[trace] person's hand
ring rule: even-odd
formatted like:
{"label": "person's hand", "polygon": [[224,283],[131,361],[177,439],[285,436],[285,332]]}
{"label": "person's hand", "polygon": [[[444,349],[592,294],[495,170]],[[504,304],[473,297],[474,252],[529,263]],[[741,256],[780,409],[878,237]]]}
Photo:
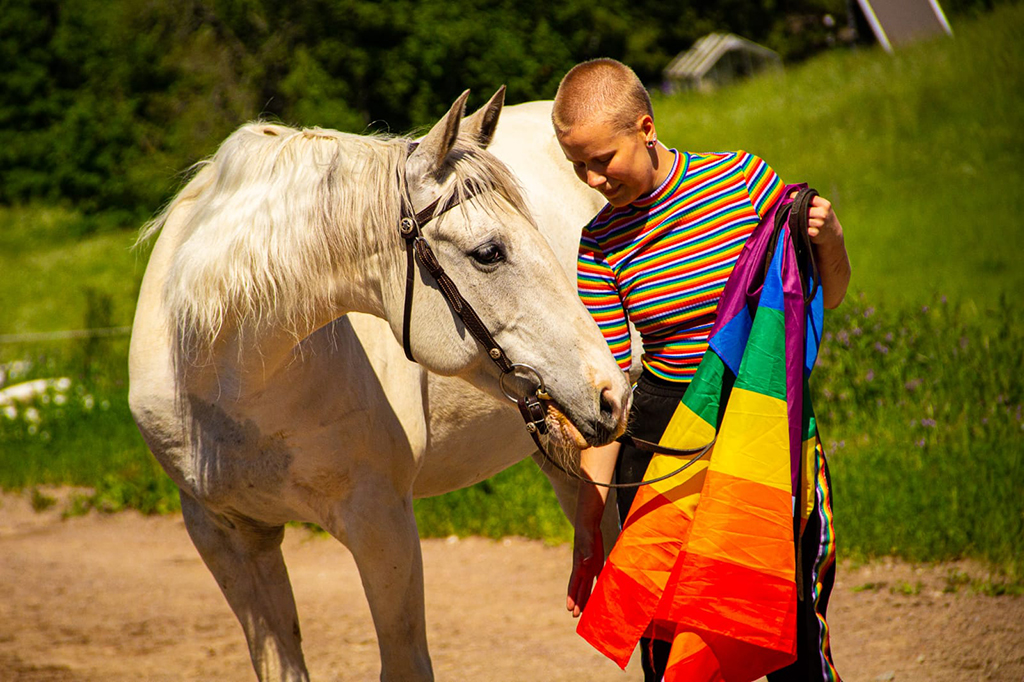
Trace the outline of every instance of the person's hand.
{"label": "person's hand", "polygon": [[573,565],[568,587],[566,606],[576,619],[580,615],[590,597],[594,583],[603,566],[604,560],[603,542],[599,523],[594,524],[577,524],[574,540]]}
{"label": "person's hand", "polygon": [[[811,202],[808,218],[808,235],[814,245],[814,250],[817,255],[823,293],[823,304],[825,308],[833,309],[839,305],[845,296],[851,275],[851,267],[845,245],[843,229],[833,209],[831,202],[820,196],[815,196]],[[794,198],[797,193],[793,192],[789,198]]]}
{"label": "person's hand", "polygon": [[[809,211],[808,234],[812,242],[818,245],[825,245],[829,246],[841,244],[843,240],[843,230],[830,201],[820,196],[816,196],[812,199]],[[794,198],[798,194],[794,191],[789,198]]]}

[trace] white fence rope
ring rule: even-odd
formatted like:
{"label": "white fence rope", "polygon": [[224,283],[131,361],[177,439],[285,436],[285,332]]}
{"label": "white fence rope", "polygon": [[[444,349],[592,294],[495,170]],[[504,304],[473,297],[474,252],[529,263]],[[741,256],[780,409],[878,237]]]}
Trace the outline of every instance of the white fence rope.
{"label": "white fence rope", "polygon": [[0,335],[0,344],[8,344],[43,341],[51,341],[128,335],[131,331],[132,326],[123,326],[119,327],[97,328],[73,330]]}

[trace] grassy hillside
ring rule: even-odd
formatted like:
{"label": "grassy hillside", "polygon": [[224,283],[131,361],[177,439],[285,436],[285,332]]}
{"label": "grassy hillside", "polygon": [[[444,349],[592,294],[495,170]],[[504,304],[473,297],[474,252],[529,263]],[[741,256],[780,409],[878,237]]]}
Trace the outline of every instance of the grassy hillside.
{"label": "grassy hillside", "polygon": [[[0,334],[40,332],[81,328],[85,326],[122,326],[131,324],[138,288],[145,265],[145,255],[130,250],[135,238],[134,226],[118,226],[89,234],[95,226],[95,219],[86,220],[72,210],[38,207],[0,207],[0,272],[5,273],[0,282]],[[110,310],[89,312],[89,296],[101,298]],[[0,345],[0,360],[5,351]]]}
{"label": "grassy hillside", "polygon": [[[784,73],[762,77],[710,95],[689,94],[655,101],[662,140],[692,150],[746,149],[764,156],[787,181],[808,181],[834,201],[845,227],[854,268],[853,296],[826,321],[829,334],[815,378],[816,403],[834,474],[838,537],[844,555],[896,554],[917,559],[985,557],[1018,579],[1024,576],[1024,423],[1022,417],[1024,362],[1024,267],[1023,191],[1024,133],[1024,5],[1006,6],[969,23],[954,24],[958,37],[919,44],[892,57],[874,49],[825,55]],[[131,506],[154,512],[175,507],[173,488],[155,466],[130,422],[126,409],[125,340],[40,345],[0,345],[0,364],[19,359],[14,378],[69,376],[75,383],[65,398],[54,395],[13,416],[0,414],[0,488],[25,488],[47,482],[95,486],[97,494],[83,503],[111,510]],[[60,208],[0,208],[0,334],[129,324],[146,254],[129,252],[136,225],[120,229]],[[527,461],[472,489],[416,503],[423,534],[474,533],[567,539],[572,535],[535,466]]]}
{"label": "grassy hillside", "polygon": [[1019,294],[1024,286],[1024,217],[1024,31],[1024,5],[1003,7],[977,21],[954,24],[955,39],[941,38],[888,55],[876,48],[828,54],[777,75],[769,75],[708,96],[693,94],[654,102],[662,140],[682,148],[705,151],[743,148],[767,159],[787,182],[806,181],[834,202],[845,228],[854,271],[853,287],[877,302],[920,301],[933,294],[986,301],[1002,292]]}

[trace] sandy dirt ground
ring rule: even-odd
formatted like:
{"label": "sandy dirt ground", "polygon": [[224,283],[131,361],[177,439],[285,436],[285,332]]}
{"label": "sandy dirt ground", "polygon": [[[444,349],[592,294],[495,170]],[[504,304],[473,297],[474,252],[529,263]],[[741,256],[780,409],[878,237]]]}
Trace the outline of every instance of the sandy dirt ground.
{"label": "sandy dirt ground", "polygon": [[[240,628],[190,542],[179,516],[145,517],[132,513],[61,519],[59,507],[36,514],[25,495],[0,495],[0,682],[254,680]],[[428,633],[436,679],[494,682],[626,681],[643,679],[635,659],[625,673],[591,649],[574,631],[574,622],[563,608],[571,548],[517,539],[498,541],[473,538],[423,541]],[[830,612],[836,663],[847,682],[902,680],[930,681],[1024,680],[1024,597],[985,597],[965,587],[945,592],[951,570],[983,577],[979,567],[969,564],[917,567],[902,563],[882,562],[864,566],[842,565]],[[307,662],[313,680],[377,680],[379,668],[375,636],[352,556],[334,540],[294,527],[287,532],[284,549],[298,605]]]}

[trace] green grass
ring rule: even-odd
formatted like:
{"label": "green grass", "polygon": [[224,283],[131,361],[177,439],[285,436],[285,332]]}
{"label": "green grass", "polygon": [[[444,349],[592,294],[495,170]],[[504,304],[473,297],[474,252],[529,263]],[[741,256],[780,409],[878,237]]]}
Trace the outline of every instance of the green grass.
{"label": "green grass", "polygon": [[954,22],[955,39],[944,37],[887,55],[878,48],[829,53],[777,75],[768,75],[710,95],[692,94],[654,101],[660,136],[667,143],[695,151],[745,149],[764,157],[787,182],[807,182],[833,201],[844,225],[854,271],[853,289],[863,291],[876,303],[923,301],[940,294],[983,302],[1002,292],[1019,293],[1024,287],[1024,270],[1019,263],[1024,250],[1024,133],[1024,5],[1003,6],[975,21]]}
{"label": "green grass", "polygon": [[811,386],[833,477],[836,535],[847,556],[869,557],[893,554],[917,561],[968,556],[987,558],[1016,579],[1024,579],[1024,413],[1024,319],[1020,302],[1004,298],[994,310],[980,310],[972,303],[919,305],[886,311],[855,303],[833,318]]}
{"label": "green grass", "polygon": [[137,225],[105,224],[101,218],[85,218],[68,209],[28,206],[24,207],[0,207],[0,271],[5,275],[0,283],[0,334],[54,331],[80,328],[86,322],[84,316],[89,306],[88,295],[100,295],[110,302],[111,310],[104,323],[113,326],[130,325],[145,264],[145,253],[131,251]]}
{"label": "green grass", "polygon": [[[839,555],[860,559],[892,554],[919,561],[971,557],[989,560],[1004,576],[978,589],[1012,593],[1024,580],[1024,453],[1021,406],[1024,401],[1024,269],[1017,264],[1024,252],[1023,133],[1024,103],[1024,5],[1002,7],[976,21],[953,24],[958,37],[921,44],[892,56],[873,50],[825,55],[777,76],[767,76],[709,95],[690,95],[655,101],[662,139],[683,149],[706,150],[746,148],[767,158],[787,181],[807,180],[835,202],[846,231],[855,273],[850,301],[826,318],[827,339],[811,387],[833,475]],[[62,405],[37,403],[38,423],[0,415],[0,488],[29,490],[44,484],[81,484],[97,491],[76,507],[114,510],[129,507],[155,512],[178,508],[174,488],[149,456],[128,415],[124,339],[0,346],[0,362],[30,360],[21,378],[69,376],[74,383]],[[9,276],[0,279],[0,334],[129,324],[145,257],[129,251],[135,231],[83,220],[73,211],[38,207],[0,208],[0,269]],[[572,535],[544,478],[531,462],[524,462],[475,487],[415,504],[423,536],[514,534],[563,541]]]}
{"label": "green grass", "polygon": [[551,486],[532,461],[528,459],[475,486],[439,497],[416,500],[414,504],[421,537],[433,537],[478,535],[495,538],[510,535],[544,539],[553,542],[572,541],[572,529],[559,507]]}

